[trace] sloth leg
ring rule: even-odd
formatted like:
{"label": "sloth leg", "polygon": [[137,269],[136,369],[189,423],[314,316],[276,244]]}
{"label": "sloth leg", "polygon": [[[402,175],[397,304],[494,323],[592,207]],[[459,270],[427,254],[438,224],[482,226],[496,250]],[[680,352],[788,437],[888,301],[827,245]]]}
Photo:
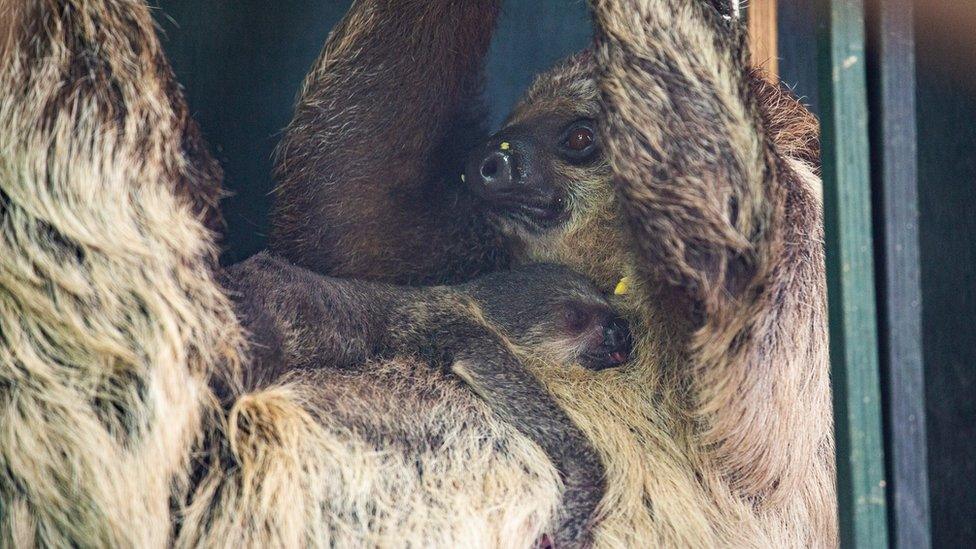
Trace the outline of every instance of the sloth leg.
{"label": "sloth leg", "polygon": [[690,327],[682,352],[691,358],[687,374],[703,444],[736,493],[760,504],[806,492],[831,490],[832,442],[826,360],[821,209],[811,187],[812,172],[802,175],[774,146],[758,92],[750,74],[745,26],[714,9],[717,3],[698,0],[593,0],[599,84],[605,109],[604,139],[615,175],[616,189],[648,287],[663,287],[674,296]]}

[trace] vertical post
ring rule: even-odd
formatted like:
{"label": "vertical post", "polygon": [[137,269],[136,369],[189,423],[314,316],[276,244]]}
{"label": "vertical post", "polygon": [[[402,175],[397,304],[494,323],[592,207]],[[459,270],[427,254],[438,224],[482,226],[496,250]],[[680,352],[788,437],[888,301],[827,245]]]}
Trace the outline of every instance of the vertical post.
{"label": "vertical post", "polygon": [[770,78],[775,82],[778,77],[779,67],[777,22],[778,0],[753,0],[747,4],[747,18],[752,62],[755,66],[762,67]]}
{"label": "vertical post", "polygon": [[819,48],[823,142],[823,168],[831,364],[837,450],[838,498],[841,542],[844,547],[865,548],[887,548],[885,484],[871,218],[870,166],[864,44],[864,16],[862,0],[817,0],[819,4]]}
{"label": "vertical post", "polygon": [[873,187],[875,191],[875,233],[879,239],[877,249],[879,302],[881,313],[879,326],[885,418],[886,453],[889,476],[889,525],[893,546],[904,549],[927,549],[931,547],[926,447],[918,216],[913,0],[869,0],[867,15],[869,99],[873,158]]}

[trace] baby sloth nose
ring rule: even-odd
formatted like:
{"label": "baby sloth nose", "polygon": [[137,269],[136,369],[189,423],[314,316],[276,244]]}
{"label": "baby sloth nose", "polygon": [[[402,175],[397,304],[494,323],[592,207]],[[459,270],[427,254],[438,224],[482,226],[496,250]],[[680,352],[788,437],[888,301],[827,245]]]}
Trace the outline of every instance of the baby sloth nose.
{"label": "baby sloth nose", "polygon": [[620,318],[614,318],[605,326],[603,334],[604,340],[603,346],[606,348],[609,361],[614,365],[618,365],[626,362],[629,358],[632,346],[631,334],[626,321]]}
{"label": "baby sloth nose", "polygon": [[488,154],[483,160],[479,169],[480,183],[490,192],[497,192],[506,190],[513,186],[514,164],[514,159],[509,152],[501,150],[496,150]]}
{"label": "baby sloth nose", "polygon": [[604,329],[604,337],[605,345],[612,348],[618,348],[626,344],[630,338],[629,329],[626,322],[620,318],[613,318]]}
{"label": "baby sloth nose", "polygon": [[587,368],[598,371],[619,366],[627,362],[630,358],[633,344],[629,327],[626,321],[621,318],[609,314],[601,323],[602,328],[597,339],[598,345],[595,340],[588,351],[584,353],[582,363]]}

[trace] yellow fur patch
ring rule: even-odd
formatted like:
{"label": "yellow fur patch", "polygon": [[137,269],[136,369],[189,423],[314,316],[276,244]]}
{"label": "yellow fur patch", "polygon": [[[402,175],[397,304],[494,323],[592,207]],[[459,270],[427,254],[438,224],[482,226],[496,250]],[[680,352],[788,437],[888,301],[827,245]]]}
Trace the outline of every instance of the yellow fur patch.
{"label": "yellow fur patch", "polygon": [[622,295],[627,294],[630,290],[630,277],[622,277],[615,287],[614,291],[614,295]]}

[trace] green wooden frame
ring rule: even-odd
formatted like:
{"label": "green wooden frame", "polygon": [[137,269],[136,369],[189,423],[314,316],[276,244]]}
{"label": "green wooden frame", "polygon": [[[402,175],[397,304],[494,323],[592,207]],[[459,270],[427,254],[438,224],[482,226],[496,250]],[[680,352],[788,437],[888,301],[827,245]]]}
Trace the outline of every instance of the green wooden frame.
{"label": "green wooden frame", "polygon": [[834,398],[839,511],[841,542],[843,547],[880,548],[888,546],[882,412],[872,234],[870,160],[864,26],[864,8],[862,0],[819,0],[819,63],[823,142],[823,172],[832,384]]}

